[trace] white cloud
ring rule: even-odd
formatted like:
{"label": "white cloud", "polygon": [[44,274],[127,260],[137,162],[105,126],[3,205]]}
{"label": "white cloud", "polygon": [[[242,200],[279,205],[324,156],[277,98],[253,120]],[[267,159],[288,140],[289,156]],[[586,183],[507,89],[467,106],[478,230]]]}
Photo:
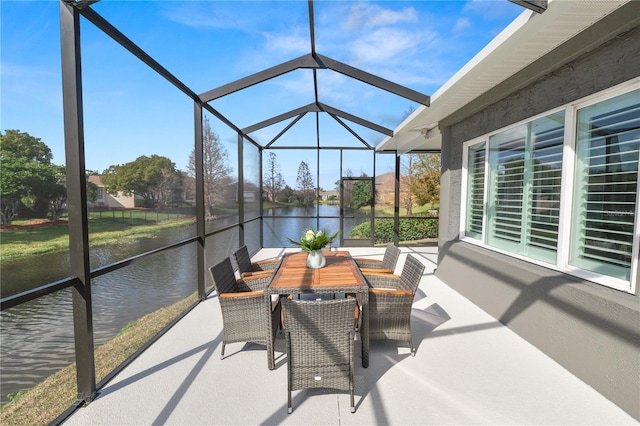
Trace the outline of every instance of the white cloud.
{"label": "white cloud", "polygon": [[313,87],[313,76],[311,72],[306,72],[306,70],[296,70],[298,71],[291,72],[285,75],[272,80],[272,83],[284,89],[282,92],[293,93],[297,96],[299,95],[310,96],[310,87]]}
{"label": "white cloud", "polygon": [[418,14],[414,7],[410,7],[397,11],[387,9],[374,5],[362,3],[351,6],[348,17],[344,23],[345,28],[349,30],[359,30],[363,28],[368,29],[392,25],[404,22],[417,22],[418,18]]}
{"label": "white cloud", "polygon": [[222,8],[214,7],[216,2],[186,2],[188,3],[178,4],[164,9],[164,15],[170,20],[188,26],[198,28],[242,28],[242,24],[237,19],[242,19],[242,15],[235,14],[228,8]]}
{"label": "white cloud", "polygon": [[283,34],[271,33],[263,33],[266,42],[265,49],[271,51],[276,52],[279,54],[284,54],[291,53],[302,54],[309,53],[311,48],[308,35]]}
{"label": "white cloud", "polygon": [[413,53],[421,41],[415,34],[402,30],[391,28],[380,28],[364,35],[362,38],[356,40],[350,44],[351,55],[356,63],[382,62],[392,60],[400,55],[409,55]]}
{"label": "white cloud", "polygon": [[472,25],[470,20],[466,18],[459,18],[456,22],[453,29],[453,32],[460,32],[466,29],[471,27]]}

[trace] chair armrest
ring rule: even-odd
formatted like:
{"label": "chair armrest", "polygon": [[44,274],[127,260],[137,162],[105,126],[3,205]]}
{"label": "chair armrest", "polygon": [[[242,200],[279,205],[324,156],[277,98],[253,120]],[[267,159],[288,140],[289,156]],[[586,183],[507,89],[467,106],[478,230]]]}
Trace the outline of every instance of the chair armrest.
{"label": "chair armrest", "polygon": [[414,294],[409,290],[398,290],[392,289],[374,288],[370,288],[368,292],[380,295],[406,296],[411,296]]}
{"label": "chair armrest", "polygon": [[265,271],[269,271],[271,272],[277,269],[281,263],[281,260],[275,259],[268,259],[266,260],[259,261],[255,262],[252,262],[252,266],[256,272]]}
{"label": "chair armrest", "polygon": [[381,273],[388,274],[393,274],[394,271],[390,269],[386,268],[360,268],[362,274],[376,274],[378,273],[383,274]]}
{"label": "chair armrest", "polygon": [[352,260],[354,261],[359,268],[372,268],[376,269],[381,267],[382,261],[380,260],[364,258],[353,258]]}
{"label": "chair armrest", "polygon": [[241,292],[227,293],[223,293],[218,296],[221,298],[243,298],[260,296],[264,295],[264,291],[252,291],[248,292]]}
{"label": "chair armrest", "polygon": [[272,278],[272,274],[264,275],[263,273],[262,275],[247,277],[241,279],[237,281],[239,288],[245,291],[265,291],[271,282]]}
{"label": "chair armrest", "polygon": [[391,274],[379,273],[371,273],[369,274],[363,274],[364,277],[368,284],[370,288],[376,288],[397,289],[400,284],[400,276]]}
{"label": "chair armrest", "polygon": [[243,279],[248,278],[258,278],[267,277],[272,275],[274,271],[272,270],[258,270],[260,271],[246,272],[242,273],[241,276]]}
{"label": "chair armrest", "polygon": [[280,259],[267,259],[265,260],[264,260],[253,262],[259,265],[278,265],[283,261]]}

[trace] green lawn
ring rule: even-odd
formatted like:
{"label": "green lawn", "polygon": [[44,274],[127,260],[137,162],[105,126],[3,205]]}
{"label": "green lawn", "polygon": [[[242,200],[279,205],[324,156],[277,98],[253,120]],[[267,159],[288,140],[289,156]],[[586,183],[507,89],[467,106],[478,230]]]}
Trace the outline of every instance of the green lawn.
{"label": "green lawn", "polygon": [[[4,261],[21,257],[69,250],[68,229],[67,225],[53,225],[38,228],[12,229],[4,229],[0,234],[0,260]],[[152,238],[166,229],[184,226],[194,223],[194,219],[181,216],[174,216],[173,220],[166,220],[153,224],[133,226],[117,221],[93,219],[89,221],[89,241],[92,246],[120,243],[124,240],[133,240],[141,238]],[[15,221],[13,224],[20,225],[21,221]]]}

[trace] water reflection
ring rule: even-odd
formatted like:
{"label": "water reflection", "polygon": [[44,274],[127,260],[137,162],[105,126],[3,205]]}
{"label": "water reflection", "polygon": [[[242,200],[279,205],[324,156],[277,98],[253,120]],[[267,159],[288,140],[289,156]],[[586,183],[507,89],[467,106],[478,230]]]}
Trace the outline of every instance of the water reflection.
{"label": "water reflection", "polygon": [[[289,238],[296,240],[309,228],[315,228],[325,229],[332,232],[341,230],[342,238],[349,238],[349,232],[353,227],[367,219],[370,213],[354,211],[354,217],[350,218],[344,217],[344,230],[340,229],[340,207],[337,205],[319,205],[317,208],[318,215],[327,217],[320,217],[319,221],[314,217],[302,217],[305,216],[312,216],[316,214],[316,207],[283,207],[272,209],[263,217],[263,235],[265,247],[291,247],[295,246],[286,239]],[[339,242],[335,241],[332,246],[337,246]],[[283,216],[282,218],[272,217],[274,216]]]}

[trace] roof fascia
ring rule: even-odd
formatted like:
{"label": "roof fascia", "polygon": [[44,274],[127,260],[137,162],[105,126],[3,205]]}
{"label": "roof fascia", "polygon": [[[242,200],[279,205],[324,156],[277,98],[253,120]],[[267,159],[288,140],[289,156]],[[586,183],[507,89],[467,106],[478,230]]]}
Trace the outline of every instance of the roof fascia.
{"label": "roof fascia", "polygon": [[547,10],[548,4],[547,0],[508,0],[513,3],[531,10],[537,13],[542,13]]}
{"label": "roof fascia", "polygon": [[80,10],[97,2],[101,0],[62,0],[63,2],[67,4],[75,7]]}

